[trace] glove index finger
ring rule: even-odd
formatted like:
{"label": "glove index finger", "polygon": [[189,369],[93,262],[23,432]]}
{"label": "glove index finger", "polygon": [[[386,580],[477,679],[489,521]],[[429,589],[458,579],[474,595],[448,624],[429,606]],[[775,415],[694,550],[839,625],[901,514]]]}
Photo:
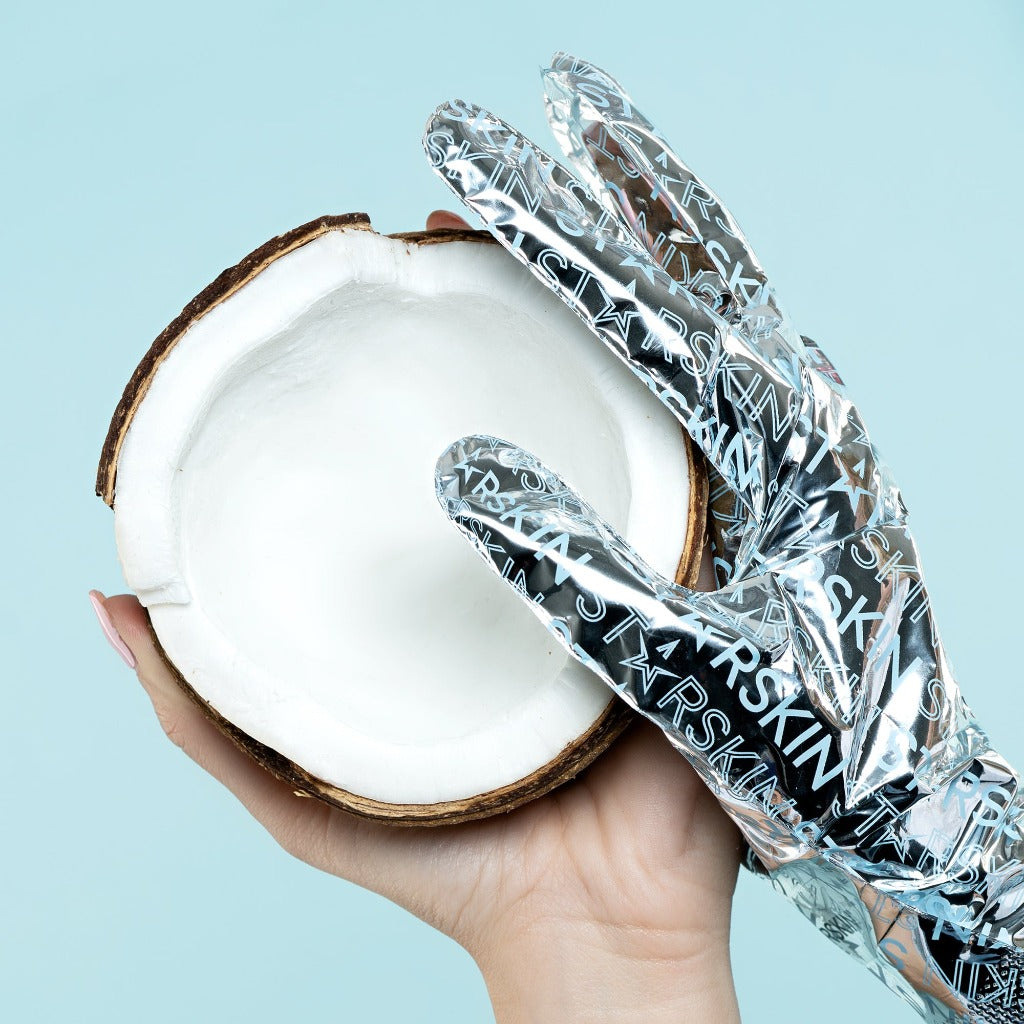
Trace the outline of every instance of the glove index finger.
{"label": "glove index finger", "polygon": [[509,234],[510,243],[520,234],[520,246],[532,224],[528,219],[549,212],[562,230],[590,231],[602,244],[620,246],[640,256],[648,255],[612,209],[607,209],[555,159],[491,112],[461,99],[453,99],[438,108],[427,123],[423,141],[430,162],[457,196],[480,216],[496,235],[503,229],[517,229]]}
{"label": "glove index finger", "polygon": [[459,100],[439,109],[428,124],[424,142],[435,169],[459,197],[482,217],[495,237],[545,285],[557,294],[672,412],[755,517],[760,514],[778,454],[767,449],[786,445],[781,433],[765,436],[766,408],[792,420],[794,385],[768,358],[670,276],[562,166],[492,114]]}

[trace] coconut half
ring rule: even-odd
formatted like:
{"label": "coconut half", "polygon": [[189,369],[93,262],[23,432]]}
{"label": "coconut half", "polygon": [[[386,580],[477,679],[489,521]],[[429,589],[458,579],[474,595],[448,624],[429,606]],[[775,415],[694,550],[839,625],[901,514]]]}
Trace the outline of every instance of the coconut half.
{"label": "coconut half", "polygon": [[117,547],[127,583],[146,607],[159,648],[182,686],[234,741],[297,789],[366,816],[402,822],[446,823],[510,809],[572,777],[612,741],[628,718],[602,683],[575,662],[450,526],[434,495],[434,460],[454,439],[475,432],[507,437],[536,454],[568,481],[662,573],[692,585],[703,545],[706,481],[677,422],[566,308],[484,233],[448,230],[381,237],[363,215],[322,218],[268,242],[214,282],[159,336],[135,372],[112,419],[99,470],[96,490],[114,510]]}

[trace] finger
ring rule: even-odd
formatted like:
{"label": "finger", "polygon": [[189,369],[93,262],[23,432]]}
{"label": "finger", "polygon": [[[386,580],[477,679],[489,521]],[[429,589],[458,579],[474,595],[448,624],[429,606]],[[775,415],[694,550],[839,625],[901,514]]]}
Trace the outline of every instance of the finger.
{"label": "finger", "polygon": [[746,334],[766,338],[777,328],[793,351],[801,352],[800,337],[790,328],[758,258],[736,222],[717,195],[677,156],[613,77],[589,63],[559,52],[543,75],[549,122],[559,143],[595,194],[603,194],[670,274],[713,306],[723,299],[722,313],[742,324]]}
{"label": "finger", "polygon": [[703,452],[742,497],[751,514],[758,516],[786,445],[785,428],[794,417],[798,395],[785,370],[769,363],[736,332],[665,273],[635,240],[624,238],[622,227],[588,191],[548,156],[493,115],[460,100],[439,109],[428,124],[424,143],[436,169],[452,188],[486,223],[494,235],[547,286],[556,292],[645,383],[679,419]]}
{"label": "finger", "polygon": [[[787,326],[756,255],[717,196],[677,157],[615,79],[597,67],[565,53],[556,53],[543,75],[547,118],[562,151],[596,196],[628,223],[633,232],[667,272],[719,313],[761,340],[765,329],[777,324]],[[709,530],[716,580],[721,587],[732,580],[746,522],[745,510],[727,481],[709,465]],[[798,351],[790,338],[789,349]]]}
{"label": "finger", "polygon": [[[634,370],[658,383],[662,392],[676,393],[675,401],[686,415],[699,405],[697,397],[707,382],[706,372],[721,353],[720,324],[679,288],[622,229],[597,201],[546,154],[491,114],[458,100],[437,111],[427,126],[425,145],[434,167],[455,193],[482,218],[495,236],[546,285],[551,288]],[[675,323],[663,318],[657,334],[658,311],[666,314],[665,304],[671,305]],[[617,272],[636,281],[620,285]],[[682,339],[693,336],[689,345]]]}
{"label": "finger", "polygon": [[410,906],[421,877],[428,866],[417,843],[417,831],[399,830],[356,818],[318,800],[307,798],[260,766],[221,732],[182,687],[155,645],[147,614],[134,596],[122,595],[105,599],[97,593],[95,605],[105,632],[113,633],[135,661],[136,672],[168,737],[202,768],[225,785],[288,853],[318,868],[340,876]]}
{"label": "finger", "polygon": [[471,230],[469,223],[460,216],[449,211],[443,210],[436,210],[428,214],[425,225],[427,230],[452,229]]}
{"label": "finger", "polygon": [[[734,301],[726,278],[703,245],[702,235],[687,218],[678,215],[671,203],[671,196],[653,188],[650,178],[643,177],[644,166],[630,157],[629,128],[618,131],[608,122],[632,109],[631,102],[612,77],[593,66],[564,53],[555,53],[551,67],[543,71],[546,111],[552,132],[575,172],[612,213],[623,219],[664,270],[717,311],[728,316]],[[614,102],[616,111],[606,109]]]}

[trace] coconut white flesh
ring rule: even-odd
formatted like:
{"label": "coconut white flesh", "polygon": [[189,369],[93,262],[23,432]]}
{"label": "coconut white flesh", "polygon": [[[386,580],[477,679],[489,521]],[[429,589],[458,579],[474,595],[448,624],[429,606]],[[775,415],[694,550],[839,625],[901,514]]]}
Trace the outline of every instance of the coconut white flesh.
{"label": "coconut white flesh", "polygon": [[279,260],[189,328],[161,365],[127,434],[118,462],[115,507],[116,541],[127,581],[147,607],[165,651],[193,688],[234,725],[331,785],[381,802],[426,804],[467,798],[526,778],[590,728],[610,700],[604,685],[565,654],[530,612],[453,530],[434,497],[434,460],[453,439],[475,432],[507,437],[536,454],[565,478],[663,574],[673,577],[685,542],[690,483],[680,427],[576,318],[497,247],[467,241],[416,246],[358,230],[331,231]]}

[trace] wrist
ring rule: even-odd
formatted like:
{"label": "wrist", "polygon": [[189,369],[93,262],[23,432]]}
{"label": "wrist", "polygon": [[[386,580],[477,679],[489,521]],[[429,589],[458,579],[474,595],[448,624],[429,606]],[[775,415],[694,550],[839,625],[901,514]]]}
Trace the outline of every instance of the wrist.
{"label": "wrist", "polygon": [[653,1024],[687,1021],[697,1024],[738,1024],[739,1016],[731,971],[727,924],[718,932],[695,935],[608,926],[592,922],[580,924],[558,920],[518,929],[514,935],[495,936],[476,957],[487,985],[497,1024]]}

